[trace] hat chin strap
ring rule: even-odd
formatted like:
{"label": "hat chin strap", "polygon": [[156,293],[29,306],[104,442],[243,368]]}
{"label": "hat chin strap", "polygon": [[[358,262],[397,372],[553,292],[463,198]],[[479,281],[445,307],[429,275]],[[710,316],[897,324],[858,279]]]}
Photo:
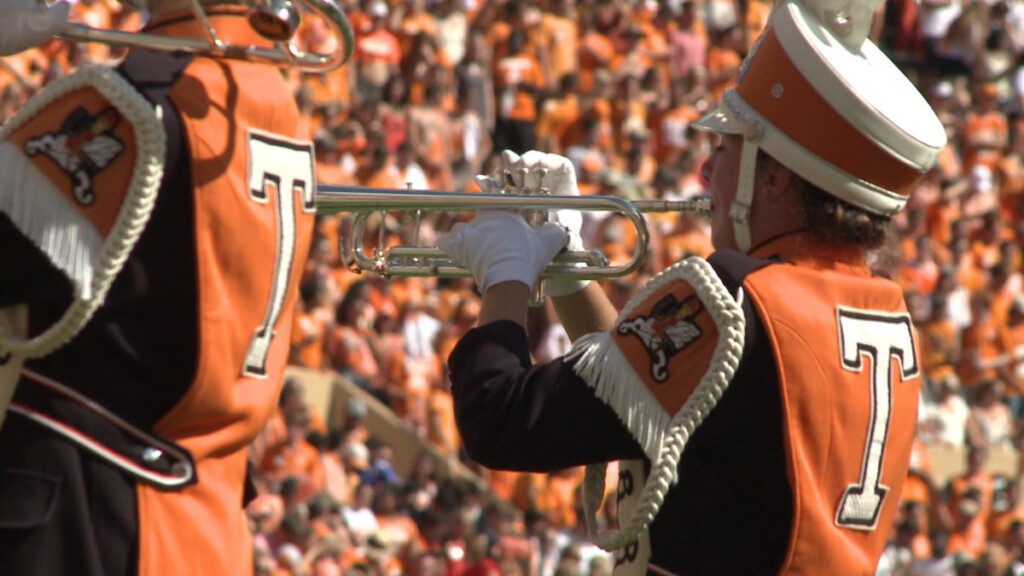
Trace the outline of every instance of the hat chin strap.
{"label": "hat chin strap", "polygon": [[751,246],[750,215],[753,199],[756,170],[756,164],[759,148],[754,138],[744,138],[741,154],[736,194],[729,211],[733,224],[734,239],[739,250],[745,253]]}

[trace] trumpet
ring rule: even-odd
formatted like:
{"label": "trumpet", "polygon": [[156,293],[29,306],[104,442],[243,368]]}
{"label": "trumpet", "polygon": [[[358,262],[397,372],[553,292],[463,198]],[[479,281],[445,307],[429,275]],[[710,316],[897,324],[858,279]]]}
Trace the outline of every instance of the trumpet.
{"label": "trumpet", "polygon": [[[540,279],[605,279],[626,276],[640,268],[646,258],[649,235],[644,214],[664,212],[690,212],[706,217],[710,212],[710,202],[704,199],[690,200],[644,200],[630,201],[610,196],[555,196],[542,193],[470,193],[401,189],[382,189],[317,184],[316,202],[318,214],[353,213],[352,230],[341,238],[341,254],[344,262],[353,272],[371,271],[383,277],[470,277],[472,272],[453,261],[437,246],[419,246],[421,218],[425,212],[472,212],[488,209],[501,209],[517,211],[534,226],[546,221],[549,211],[566,210],[589,212],[610,212],[622,215],[636,230],[636,244],[629,260],[619,264],[612,264],[604,253],[596,250],[562,251],[540,275]],[[414,221],[412,245],[387,246],[383,219],[395,212],[403,212]],[[378,213],[382,218],[377,231],[377,245],[369,248],[365,244],[368,217]]]}
{"label": "trumpet", "polygon": [[306,12],[316,14],[322,18],[329,34],[337,40],[337,46],[331,52],[319,53],[302,51],[289,41],[298,29],[301,17],[299,9],[289,0],[252,0],[249,21],[253,29],[276,44],[274,48],[238,45],[222,41],[207,17],[200,0],[190,0],[188,4],[202,30],[203,39],[164,36],[142,32],[130,32],[92,27],[81,23],[71,23],[59,36],[64,39],[76,42],[97,42],[116,47],[135,47],[161,51],[179,51],[216,57],[270,63],[310,72],[325,72],[338,67],[349,59],[355,47],[354,32],[343,10],[332,0],[295,0]]}

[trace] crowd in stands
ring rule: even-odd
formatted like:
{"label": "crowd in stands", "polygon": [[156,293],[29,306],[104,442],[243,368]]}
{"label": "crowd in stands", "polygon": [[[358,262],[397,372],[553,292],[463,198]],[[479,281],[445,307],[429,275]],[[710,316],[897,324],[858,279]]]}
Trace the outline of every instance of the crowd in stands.
{"label": "crowd in stands", "polygon": [[[713,143],[688,126],[737,82],[741,62],[764,27],[771,7],[769,0],[350,0],[341,2],[354,28],[356,45],[350,65],[322,74],[285,71],[316,146],[319,183],[401,189],[476,190],[475,174],[494,172],[501,150],[543,149],[572,159],[582,194],[618,195],[628,199],[693,198],[704,193],[699,170]],[[474,467],[486,486],[445,474],[437,458],[463,460],[446,383],[445,359],[459,337],[475,324],[480,302],[471,280],[383,277],[351,272],[339,247],[354,225],[351,214],[321,215],[294,322],[292,364],[346,378],[381,402],[431,447],[407,475],[396,472],[391,447],[366,431],[366,402],[351,398],[340,422],[329,422],[304,399],[301,380],[288,380],[276,415],[252,449],[260,493],[248,510],[256,540],[257,575],[602,576],[613,569],[611,557],[586,543],[578,493],[583,471],[572,469],[553,474],[517,474]],[[878,575],[1024,574],[1024,503],[1018,497],[1021,473],[992,474],[986,464],[993,453],[1019,450],[1024,408],[1024,282],[1020,244],[1024,236],[1024,4],[1018,0],[889,0],[877,14],[873,39],[917,84],[945,124],[950,143],[896,222],[896,241],[875,256],[875,268],[902,283],[919,333],[924,380],[913,469],[902,495],[902,506]],[[0,121],[50,81],[88,63],[115,63],[120,52],[105,45],[56,42],[0,61]],[[693,213],[649,214],[651,244],[641,271],[603,284],[620,307],[656,271],[686,256],[710,254],[709,224]],[[367,245],[425,244],[465,214],[391,214],[366,219]],[[619,262],[631,256],[637,233],[617,214],[587,214],[584,241]],[[114,0],[77,0],[71,18],[99,27],[137,30],[146,15],[122,10]],[[559,356],[569,344],[549,306],[532,312],[534,356],[541,361]],[[933,476],[929,450],[939,446],[964,450],[966,471],[940,483]],[[334,41],[318,19],[306,18],[298,34],[304,49],[326,51]]]}

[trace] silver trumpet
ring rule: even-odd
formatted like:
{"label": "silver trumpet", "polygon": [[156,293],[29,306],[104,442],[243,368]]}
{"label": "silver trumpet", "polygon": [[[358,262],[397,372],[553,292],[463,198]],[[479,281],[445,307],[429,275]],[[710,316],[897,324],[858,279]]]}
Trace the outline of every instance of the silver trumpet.
{"label": "silver trumpet", "polygon": [[[606,279],[629,275],[642,265],[646,256],[649,234],[643,214],[662,212],[692,212],[706,217],[710,210],[710,202],[702,199],[681,201],[655,200],[630,201],[610,196],[554,196],[545,193],[544,189],[531,193],[506,190],[502,193],[468,193],[403,189],[382,189],[318,184],[316,197],[317,211],[321,214],[350,213],[354,215],[351,228],[341,239],[341,254],[346,265],[355,272],[371,271],[384,277],[470,277],[471,271],[455,263],[437,246],[419,246],[420,222],[425,212],[472,212],[488,209],[515,210],[535,226],[545,221],[550,211],[567,210],[619,213],[635,227],[636,245],[630,259],[623,264],[611,265],[606,255],[596,250],[562,251],[541,274],[541,279]],[[386,246],[384,221],[388,213],[403,212],[414,227],[412,245]],[[381,215],[376,247],[364,246],[368,217],[375,214]]]}
{"label": "silver trumpet", "polygon": [[[275,48],[231,44],[223,41],[207,17],[200,0],[190,0],[189,5],[203,33],[203,39],[170,37],[142,32],[130,32],[92,27],[74,22],[58,37],[75,42],[96,42],[118,47],[135,47],[161,51],[180,51],[217,57],[270,63],[311,72],[325,72],[341,66],[351,56],[355,44],[353,30],[344,12],[333,0],[266,0],[250,0],[244,3],[253,8],[248,17],[251,26],[264,37],[275,42]],[[304,52],[289,41],[297,30],[301,19],[299,7],[322,18],[330,34],[337,39],[335,50],[327,53]]]}

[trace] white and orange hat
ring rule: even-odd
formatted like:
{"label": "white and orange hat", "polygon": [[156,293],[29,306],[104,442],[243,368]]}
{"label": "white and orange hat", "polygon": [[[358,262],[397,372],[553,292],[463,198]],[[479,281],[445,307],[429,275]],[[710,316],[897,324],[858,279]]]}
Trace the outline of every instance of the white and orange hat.
{"label": "white and orange hat", "polygon": [[933,164],[946,143],[945,129],[927,102],[906,76],[866,37],[878,0],[781,0],[775,5],[767,28],[742,65],[738,86],[726,92],[719,107],[693,124],[698,128],[721,133],[742,134],[745,140],[736,199],[730,210],[739,249],[750,247],[749,218],[757,153],[760,148],[815,186],[851,204],[876,214],[891,215],[902,209],[915,185]]}

